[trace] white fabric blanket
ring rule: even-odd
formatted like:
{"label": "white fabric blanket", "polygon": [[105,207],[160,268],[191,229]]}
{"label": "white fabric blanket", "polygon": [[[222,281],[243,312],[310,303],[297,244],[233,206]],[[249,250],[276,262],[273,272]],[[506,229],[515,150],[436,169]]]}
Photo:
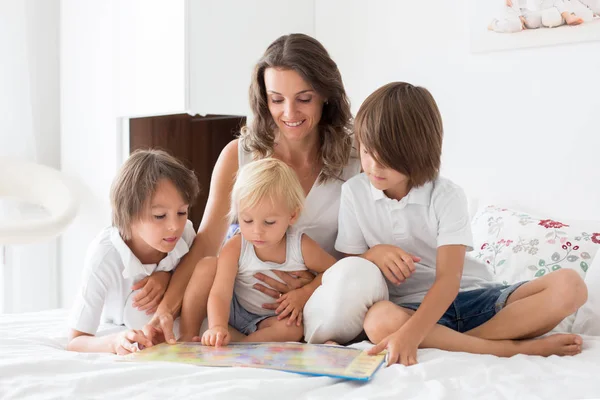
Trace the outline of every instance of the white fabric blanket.
{"label": "white fabric blanket", "polygon": [[[600,398],[600,337],[585,337],[584,353],[574,357],[548,357],[517,356],[509,359],[434,350],[418,350],[419,364],[409,368],[397,365],[379,370],[370,383],[359,383],[324,377],[312,377],[276,371],[245,368],[210,368],[171,363],[117,363],[118,356],[103,354],[84,354],[65,351],[67,310],[55,310],[38,313],[0,315],[0,399],[131,398],[176,398],[229,399],[233,398],[306,399],[358,398],[381,399],[385,398],[408,399],[565,399]],[[104,325],[103,333],[120,329]],[[360,348],[368,348],[368,342],[355,345]]]}

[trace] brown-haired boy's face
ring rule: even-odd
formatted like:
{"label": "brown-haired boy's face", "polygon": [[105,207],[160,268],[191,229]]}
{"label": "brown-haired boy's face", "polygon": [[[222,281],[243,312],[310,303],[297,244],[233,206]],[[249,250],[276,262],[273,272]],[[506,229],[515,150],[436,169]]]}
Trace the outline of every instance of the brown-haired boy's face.
{"label": "brown-haired boy's face", "polygon": [[389,197],[394,199],[399,200],[407,194],[409,181],[408,177],[401,173],[393,169],[380,164],[374,156],[361,143],[360,148],[360,155],[362,168],[371,183],[376,189],[381,190]]}
{"label": "brown-haired boy's face", "polygon": [[187,221],[188,209],[189,205],[185,203],[180,193],[173,183],[167,179],[162,179],[158,183],[154,194],[139,220],[135,221],[132,225],[132,240],[137,241],[136,245],[136,249],[144,248],[151,254],[153,250],[163,253],[167,253],[173,250],[177,242],[182,236]]}

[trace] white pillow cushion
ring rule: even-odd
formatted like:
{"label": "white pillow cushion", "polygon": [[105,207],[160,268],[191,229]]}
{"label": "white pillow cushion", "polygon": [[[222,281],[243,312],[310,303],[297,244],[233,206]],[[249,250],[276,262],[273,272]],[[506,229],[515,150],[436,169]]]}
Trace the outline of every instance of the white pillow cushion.
{"label": "white pillow cushion", "polygon": [[588,301],[580,308],[576,314],[575,320],[572,328],[572,332],[582,334],[600,336],[600,256],[595,258],[586,275],[585,280],[588,290]]}
{"label": "white pillow cushion", "polygon": [[[508,284],[531,280],[562,268],[568,268],[576,271],[586,281],[586,274],[600,247],[600,222],[577,222],[561,221],[551,218],[537,217],[528,213],[495,206],[485,206],[479,208],[472,222],[474,241],[474,251],[470,254],[488,264],[497,282]],[[575,319],[575,313],[565,319],[552,331],[571,332]]]}
{"label": "white pillow cushion", "polygon": [[577,271],[583,279],[600,246],[600,222],[576,222],[560,221],[550,218],[538,217],[527,213],[496,206],[480,207],[473,220],[474,251],[472,255],[488,264],[495,276],[496,281],[510,284],[536,278],[561,268],[568,268]]}

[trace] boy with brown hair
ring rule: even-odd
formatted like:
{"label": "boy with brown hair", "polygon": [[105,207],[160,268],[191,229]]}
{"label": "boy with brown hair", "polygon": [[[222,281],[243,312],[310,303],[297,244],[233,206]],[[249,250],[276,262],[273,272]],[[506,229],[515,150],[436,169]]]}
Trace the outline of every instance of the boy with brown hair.
{"label": "boy with brown hair", "polygon": [[[195,174],[176,159],[162,150],[140,150],[132,154],[121,168],[111,187],[112,226],[103,229],[89,246],[84,266],[81,289],[73,306],[70,323],[68,350],[84,352],[106,352],[125,354],[136,351],[141,347],[152,346],[152,338],[140,330],[156,309],[168,286],[172,272],[189,249],[195,237],[193,225],[188,219],[188,212],[200,189]],[[102,337],[95,336],[101,320],[118,325],[125,325],[129,330]],[[206,316],[206,302],[214,274],[214,269],[206,268],[205,299],[198,306],[198,313]]]}
{"label": "boy with brown hair", "polygon": [[355,120],[355,133],[358,139],[363,173],[351,179],[342,186],[339,226],[336,250],[349,255],[361,255],[375,263],[385,276],[388,284],[390,301],[381,301],[371,307],[365,318],[364,329],[374,346],[370,353],[376,353],[388,348],[389,363],[416,364],[417,347],[432,347],[446,350],[509,356],[519,353],[541,355],[572,355],[581,352],[582,339],[577,335],[555,335],[535,340],[514,340],[533,338],[547,333],[586,301],[586,286],[575,271],[560,270],[530,282],[522,282],[507,286],[492,282],[492,275],[486,265],[465,254],[472,249],[472,238],[466,197],[462,189],[447,179],[439,177],[443,134],[442,119],[435,101],[426,89],[397,81],[382,87],[369,96],[362,105]]}

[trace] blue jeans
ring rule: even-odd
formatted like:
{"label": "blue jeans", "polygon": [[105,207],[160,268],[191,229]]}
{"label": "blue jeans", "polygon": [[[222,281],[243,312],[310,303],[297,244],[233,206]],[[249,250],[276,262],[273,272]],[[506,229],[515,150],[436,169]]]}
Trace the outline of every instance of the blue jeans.
{"label": "blue jeans", "polygon": [[[456,298],[438,322],[438,324],[442,325],[459,332],[466,332],[479,326],[488,321],[504,308],[509,296],[517,289],[526,282],[520,282],[512,285],[505,285],[499,284],[486,288],[460,292]],[[404,308],[413,310],[417,310],[421,303],[403,303],[398,305]]]}

